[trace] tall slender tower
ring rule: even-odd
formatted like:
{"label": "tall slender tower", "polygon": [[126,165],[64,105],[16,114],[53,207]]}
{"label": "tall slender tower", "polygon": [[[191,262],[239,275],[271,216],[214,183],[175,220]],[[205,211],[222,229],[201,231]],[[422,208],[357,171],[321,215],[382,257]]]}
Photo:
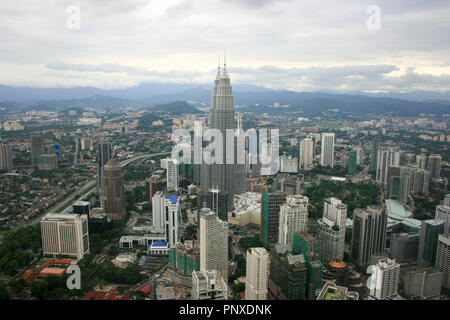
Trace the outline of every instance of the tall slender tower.
{"label": "tall slender tower", "polygon": [[233,187],[233,172],[235,165],[233,164],[226,164],[226,147],[227,145],[226,130],[235,128],[232,88],[230,84],[230,79],[226,67],[226,59],[222,73],[219,66],[211,98],[210,117],[209,122],[209,128],[217,129],[221,131],[223,139],[223,164],[217,164],[215,163],[211,165],[211,187],[228,192],[228,206],[230,210],[234,208],[234,195],[235,191]]}

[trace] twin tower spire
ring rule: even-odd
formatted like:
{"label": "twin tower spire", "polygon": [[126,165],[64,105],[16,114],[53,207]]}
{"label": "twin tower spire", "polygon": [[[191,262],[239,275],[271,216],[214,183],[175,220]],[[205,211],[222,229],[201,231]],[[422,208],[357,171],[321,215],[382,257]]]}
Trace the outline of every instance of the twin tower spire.
{"label": "twin tower spire", "polygon": [[228,74],[226,67],[226,53],[224,50],[224,59],[223,70],[221,73],[220,62],[220,53],[218,56],[218,68],[217,75],[216,79],[219,80],[221,78],[227,78],[229,77]]}

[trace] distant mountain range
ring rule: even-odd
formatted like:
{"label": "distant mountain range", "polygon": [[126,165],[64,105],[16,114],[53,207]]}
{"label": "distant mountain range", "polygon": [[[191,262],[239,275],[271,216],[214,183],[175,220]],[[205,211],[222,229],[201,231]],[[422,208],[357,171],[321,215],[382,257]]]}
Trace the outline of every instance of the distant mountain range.
{"label": "distant mountain range", "polygon": [[[202,112],[193,106],[208,106],[211,94],[211,85],[164,83],[147,83],[127,89],[106,90],[95,88],[15,88],[0,85],[0,112],[19,112],[31,110],[45,110],[60,111],[72,108],[97,108],[103,110],[119,111],[130,107],[134,109],[147,109],[154,112],[168,112],[172,114],[193,113]],[[372,114],[389,113],[402,116],[416,116],[421,113],[441,115],[450,113],[450,91],[445,93],[425,92],[395,93],[361,93],[357,92],[350,94],[315,92],[298,92],[283,90],[273,90],[258,86],[233,84],[234,103],[240,111],[272,114],[305,112],[311,114],[319,114],[330,109],[338,109],[342,112],[357,114]],[[273,108],[275,101],[282,106],[290,106],[283,108]]]}

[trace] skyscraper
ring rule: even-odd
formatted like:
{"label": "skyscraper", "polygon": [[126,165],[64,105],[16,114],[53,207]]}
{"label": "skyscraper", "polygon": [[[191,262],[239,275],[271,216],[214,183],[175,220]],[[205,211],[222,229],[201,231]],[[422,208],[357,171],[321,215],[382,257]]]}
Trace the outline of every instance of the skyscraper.
{"label": "skyscraper", "polygon": [[[223,221],[228,221],[228,193],[224,191],[221,191],[217,189],[210,189],[207,191],[200,191],[197,195],[197,208],[208,208],[217,213],[219,218]],[[198,214],[200,215],[200,210],[198,210]],[[199,217],[197,221],[200,221]]]}
{"label": "skyscraper", "polygon": [[216,270],[201,270],[192,272],[192,300],[227,300],[228,287],[226,282],[220,275]]}
{"label": "skyscraper", "polygon": [[309,138],[304,138],[306,139],[301,140],[300,145],[299,168],[303,170],[311,170],[312,166],[313,159],[314,153],[314,142]]}
{"label": "skyscraper", "polygon": [[308,213],[308,203],[309,199],[305,196],[299,195],[294,196],[288,196],[285,204],[281,205],[280,211],[279,226],[279,234],[278,243],[285,245],[293,242],[294,234],[296,232],[307,233]]}
{"label": "skyscraper", "polygon": [[450,234],[446,234],[444,235],[439,235],[437,247],[436,258],[436,267],[443,272],[443,277],[442,286],[447,289],[450,289]]}
{"label": "skyscraper", "polygon": [[321,155],[320,162],[321,166],[330,166],[332,169],[334,166],[334,148],[335,134],[333,133],[322,133],[321,142]]}
{"label": "skyscraper", "polygon": [[444,229],[443,233],[446,234],[450,234],[450,194],[446,194],[443,205],[440,205],[436,206],[435,217],[436,220],[444,220]]}
{"label": "skyscraper", "polygon": [[269,271],[270,263],[269,254],[265,248],[251,248],[247,250],[246,265],[245,300],[267,300],[268,292]]}
{"label": "skyscraper", "polygon": [[67,256],[74,257],[77,259],[82,259],[85,254],[89,253],[89,246],[88,225],[87,216],[78,214],[61,214],[49,213],[41,219],[40,226],[41,226],[42,248],[44,255],[59,256]]}
{"label": "skyscraper", "polygon": [[261,241],[263,245],[266,249],[270,248],[278,242],[279,222],[280,206],[286,201],[286,197],[283,193],[279,192],[274,192],[266,190],[261,191]]}
{"label": "skyscraper", "polygon": [[429,156],[428,165],[428,170],[431,171],[431,178],[434,179],[439,179],[441,175],[441,161],[442,159],[440,155],[436,154],[433,154]]}
{"label": "skyscraper", "polygon": [[32,165],[37,165],[38,163],[38,156],[44,153],[43,138],[41,135],[32,135],[31,138],[31,155]]}
{"label": "skyscraper", "polygon": [[[228,205],[229,209],[234,209],[234,203],[235,185],[233,181],[234,176],[235,164],[226,164],[227,145],[226,129],[235,129],[235,124],[232,89],[229,76],[226,67],[226,60],[222,73],[219,66],[215,81],[211,98],[211,102],[209,120],[209,127],[213,129],[218,129],[222,134],[223,139],[222,160],[222,164],[216,163],[209,165],[205,163],[202,166],[201,173],[210,181],[205,181],[201,176],[202,184],[202,189],[211,187],[228,192]],[[210,175],[208,171],[210,169]]]}
{"label": "skyscraper", "polygon": [[373,285],[370,291],[370,295],[374,297],[379,300],[383,300],[391,298],[397,295],[400,273],[400,265],[393,260],[389,259],[380,259],[374,267],[374,272],[372,273]]}
{"label": "skyscraper", "polygon": [[416,164],[418,169],[426,169],[426,166],[427,156],[423,154],[421,154],[416,156]]}
{"label": "skyscraper", "polygon": [[104,166],[112,159],[112,150],[111,143],[109,142],[103,142],[103,141],[98,144],[98,184],[97,189],[100,200],[102,201],[103,193],[104,170]]}
{"label": "skyscraper", "polygon": [[444,232],[444,220],[430,219],[422,221],[420,232],[419,248],[418,255],[418,259],[419,263],[423,266],[433,266],[435,262],[437,246],[439,235]]}
{"label": "skyscraper", "polygon": [[165,222],[164,224],[165,230],[166,242],[172,245],[178,243],[179,239],[178,233],[179,227],[178,228],[179,214],[179,200],[178,196],[174,195],[166,195],[164,199],[163,216]]}
{"label": "skyscraper", "polygon": [[222,277],[227,284],[228,280],[228,224],[225,222],[219,219],[216,213],[207,209],[203,209],[204,212],[200,215],[200,221],[199,225],[200,231],[200,270],[217,270],[218,277]]}
{"label": "skyscraper", "polygon": [[350,174],[354,174],[356,173],[357,161],[357,156],[358,156],[357,152],[352,152],[349,154],[348,165],[348,173]]}
{"label": "skyscraper", "polygon": [[352,257],[358,266],[368,266],[370,262],[372,255],[384,254],[385,248],[387,225],[387,217],[385,209],[379,206],[368,206],[367,209],[355,209],[354,212],[352,242]]}
{"label": "skyscraper", "polygon": [[104,202],[104,211],[110,219],[115,220],[119,220],[126,215],[126,203],[125,199],[124,188],[121,165],[115,160],[110,160],[104,167],[104,182],[103,180],[104,188]]}
{"label": "skyscraper", "polygon": [[400,166],[400,156],[399,147],[387,145],[383,145],[378,148],[377,162],[376,169],[376,182],[383,183],[386,187],[388,184],[388,170],[389,166]]}
{"label": "skyscraper", "polygon": [[344,256],[345,234],[347,211],[347,205],[343,203],[340,199],[334,198],[329,198],[324,200],[323,218],[318,220],[319,228],[318,250],[320,259],[323,264],[327,264],[330,260],[342,260]]}
{"label": "skyscraper", "polygon": [[13,168],[12,155],[9,145],[2,143],[0,143],[0,170],[10,170]]}
{"label": "skyscraper", "polygon": [[178,166],[172,158],[167,158],[167,191],[178,191],[179,176],[178,167]]}
{"label": "skyscraper", "polygon": [[165,222],[164,201],[164,193],[161,191],[157,191],[154,195],[152,199],[152,219],[153,227],[163,229],[161,228],[165,228]]}

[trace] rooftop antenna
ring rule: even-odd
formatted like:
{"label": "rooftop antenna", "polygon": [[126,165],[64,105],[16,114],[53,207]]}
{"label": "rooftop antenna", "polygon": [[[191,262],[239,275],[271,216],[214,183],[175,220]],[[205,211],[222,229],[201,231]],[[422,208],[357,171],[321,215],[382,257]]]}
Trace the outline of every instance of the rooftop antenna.
{"label": "rooftop antenna", "polygon": [[226,71],[226,51],[224,48],[224,71]]}

